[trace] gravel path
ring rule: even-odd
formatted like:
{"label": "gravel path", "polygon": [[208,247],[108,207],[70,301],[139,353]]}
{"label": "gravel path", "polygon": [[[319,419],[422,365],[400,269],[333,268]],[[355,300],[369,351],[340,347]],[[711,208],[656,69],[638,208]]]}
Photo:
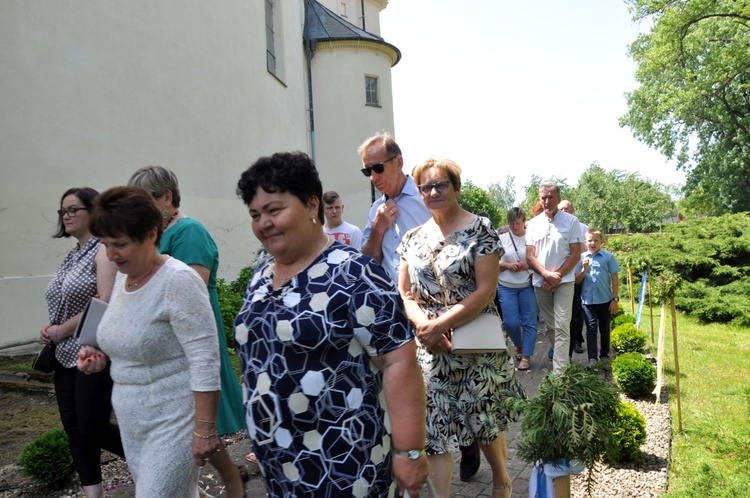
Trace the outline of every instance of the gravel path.
{"label": "gravel path", "polygon": [[[638,464],[629,464],[621,466],[609,466],[601,465],[595,474],[596,484],[591,495],[595,498],[625,497],[640,498],[649,498],[660,497],[666,492],[670,449],[670,415],[666,387],[662,390],[661,401],[658,405],[652,400],[634,400],[621,396],[624,400],[634,404],[646,420],[647,439],[641,447],[643,461]],[[586,472],[571,478],[571,497],[586,496],[585,489]]]}

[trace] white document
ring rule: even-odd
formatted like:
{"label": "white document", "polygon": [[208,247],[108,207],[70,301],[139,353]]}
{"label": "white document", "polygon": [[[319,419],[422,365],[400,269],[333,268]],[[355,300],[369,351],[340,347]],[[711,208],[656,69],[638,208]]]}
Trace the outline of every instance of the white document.
{"label": "white document", "polygon": [[107,308],[107,303],[92,297],[86,306],[82,314],[76,329],[74,335],[82,346],[92,346],[98,348],[97,337],[97,332],[99,324]]}

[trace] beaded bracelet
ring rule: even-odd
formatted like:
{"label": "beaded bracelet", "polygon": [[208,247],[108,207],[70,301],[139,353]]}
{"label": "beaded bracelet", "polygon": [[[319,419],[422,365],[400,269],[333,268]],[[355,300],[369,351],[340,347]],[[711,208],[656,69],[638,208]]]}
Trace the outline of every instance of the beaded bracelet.
{"label": "beaded bracelet", "polygon": [[204,435],[198,433],[194,431],[193,430],[193,434],[196,438],[197,437],[204,439],[209,439],[213,437],[217,437],[217,433],[210,434]]}

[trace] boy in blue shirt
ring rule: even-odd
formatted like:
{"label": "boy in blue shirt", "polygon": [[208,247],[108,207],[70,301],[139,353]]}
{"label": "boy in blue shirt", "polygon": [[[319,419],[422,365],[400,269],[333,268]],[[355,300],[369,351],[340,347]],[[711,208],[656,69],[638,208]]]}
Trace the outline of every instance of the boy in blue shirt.
{"label": "boy in blue shirt", "polygon": [[613,254],[600,248],[603,242],[600,230],[590,229],[585,233],[585,245],[587,250],[581,255],[581,259],[575,269],[575,283],[583,282],[581,298],[587,333],[586,343],[588,352],[588,369],[597,361],[597,351],[598,335],[602,336],[598,359],[608,359],[610,350],[610,328],[611,314],[617,312],[619,299],[619,289],[618,274],[620,268]]}

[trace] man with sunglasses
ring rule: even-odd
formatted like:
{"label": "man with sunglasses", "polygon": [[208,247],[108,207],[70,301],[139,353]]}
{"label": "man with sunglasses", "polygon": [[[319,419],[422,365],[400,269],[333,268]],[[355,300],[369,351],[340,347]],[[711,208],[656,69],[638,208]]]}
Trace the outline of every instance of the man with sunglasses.
{"label": "man with sunglasses", "polygon": [[398,281],[398,271],[400,258],[396,250],[404,234],[409,230],[424,223],[432,216],[422,201],[413,179],[403,172],[403,159],[400,148],[391,135],[386,132],[381,132],[367,139],[358,149],[363,165],[362,172],[383,195],[374,202],[370,210],[366,227],[363,234],[365,241],[362,247],[362,252],[378,261],[393,279],[394,283]]}
{"label": "man with sunglasses", "polygon": [[[432,217],[423,202],[413,178],[403,172],[403,159],[400,147],[389,133],[381,132],[367,139],[358,149],[363,165],[362,172],[383,195],[372,204],[364,234],[365,241],[361,251],[378,261],[397,283],[400,257],[396,250],[407,231],[423,224]],[[461,447],[460,479],[468,482],[479,471],[480,457],[478,445],[475,441],[471,446]],[[433,185],[440,191],[444,191],[448,186]]]}

